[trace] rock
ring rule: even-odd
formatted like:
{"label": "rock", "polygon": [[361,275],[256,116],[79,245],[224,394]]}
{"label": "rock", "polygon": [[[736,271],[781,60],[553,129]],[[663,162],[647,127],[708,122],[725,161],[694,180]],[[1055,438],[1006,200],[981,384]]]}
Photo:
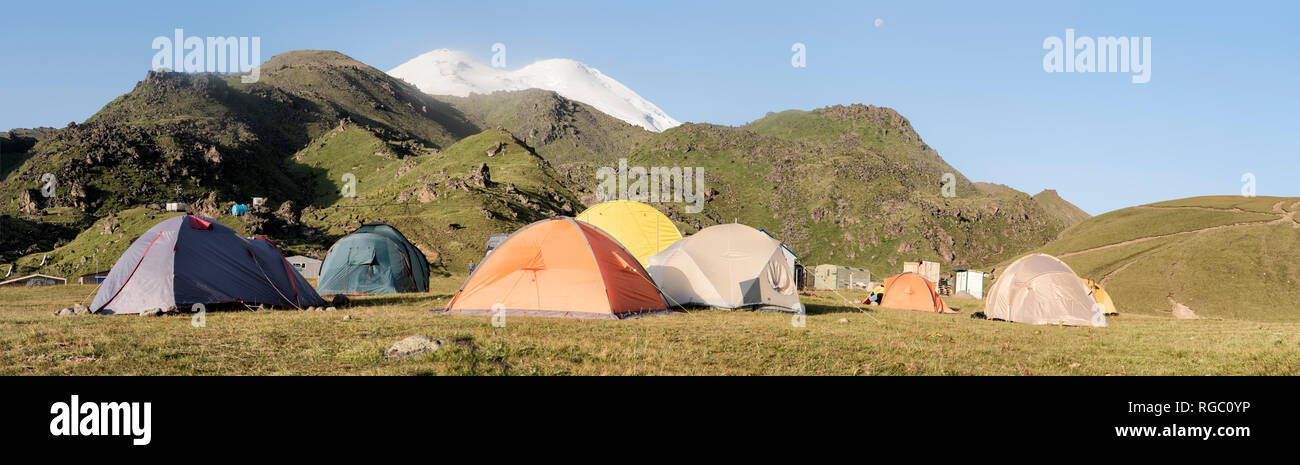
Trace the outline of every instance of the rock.
{"label": "rock", "polygon": [[75,312],[73,308],[64,308],[54,312],[53,315],[56,316],[68,316],[75,315]]}
{"label": "rock", "polygon": [[111,213],[100,222],[100,235],[104,235],[113,234],[120,224],[120,222],[114,213]]}
{"label": "rock", "polygon": [[335,295],[331,300],[332,306],[338,308],[346,307],[349,303],[349,299],[343,295]]}
{"label": "rock", "polygon": [[401,359],[439,350],[445,343],[444,341],[421,335],[422,336],[412,336],[399,341],[393,345],[384,352],[384,356],[389,359]]}
{"label": "rock", "polygon": [[212,218],[217,216],[220,212],[217,200],[217,195],[215,191],[210,191],[207,196],[201,199],[192,206],[192,212],[197,215]]}
{"label": "rock", "polygon": [[351,321],[355,319],[350,315],[344,315],[343,318],[344,321]]}
{"label": "rock", "polygon": [[163,314],[163,309],[159,308],[152,309],[146,310],[140,313],[140,316],[144,317],[159,316]]}
{"label": "rock", "polygon": [[489,166],[485,163],[481,163],[478,167],[472,169],[466,182],[481,188],[486,188],[492,185]]}
{"label": "rock", "polygon": [[34,215],[45,207],[45,198],[40,195],[39,191],[32,189],[24,189],[20,192],[17,203],[20,212],[30,215]]}
{"label": "rock", "polygon": [[299,217],[294,214],[293,203],[287,200],[280,205],[280,206],[274,214],[276,218],[286,225],[293,226],[299,224]]}
{"label": "rock", "polygon": [[850,321],[846,318],[842,318],[838,320],[838,323],[847,323]]}
{"label": "rock", "polygon": [[222,157],[220,153],[215,146],[210,146],[207,150],[204,155],[204,159],[209,162],[213,164],[220,164],[222,161]]}

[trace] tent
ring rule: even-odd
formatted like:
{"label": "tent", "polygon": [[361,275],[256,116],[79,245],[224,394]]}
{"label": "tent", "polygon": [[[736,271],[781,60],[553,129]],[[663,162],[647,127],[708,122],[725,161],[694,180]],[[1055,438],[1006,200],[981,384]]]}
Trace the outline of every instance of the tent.
{"label": "tent", "polygon": [[1044,254],[1033,254],[1021,258],[1011,264],[997,278],[988,292],[984,312],[988,318],[1033,324],[1056,324],[1082,326],[1107,326],[1104,316],[1085,283],[1063,262],[1052,256]]}
{"label": "tent", "polygon": [[527,225],[514,233],[478,266],[442,312],[460,314],[543,316],[583,318],[618,319],[668,311],[665,301],[645,270],[617,241],[594,226],[566,217],[556,217]]}
{"label": "tent", "polygon": [[700,305],[719,308],[770,308],[800,312],[804,310],[796,291],[795,279],[780,242],[764,233],[748,226],[737,224],[723,224],[706,228],[693,235],[678,241],[663,251],[649,258],[647,270],[673,305]]}
{"label": "tent", "polygon": [[942,299],[937,292],[935,283],[914,272],[906,272],[885,279],[882,284],[885,289],[880,305],[884,307],[943,313],[956,313]]}
{"label": "tent", "polygon": [[618,241],[643,265],[649,257],[661,251],[683,237],[669,218],[651,206],[640,202],[624,200],[614,200],[600,203],[580,213],[576,219],[597,227]]}
{"label": "tent", "polygon": [[389,225],[377,222],[364,225],[338,241],[331,247],[321,267],[318,291],[321,295],[342,294],[356,295],[413,292],[427,292],[429,280],[429,265],[423,253],[398,230]]}
{"label": "tent", "polygon": [[[781,247],[786,259],[790,266],[790,271],[791,275],[796,277],[796,288],[798,288],[798,275],[797,271],[799,265],[796,264],[798,257],[790,248],[783,243],[781,243]],[[761,228],[757,229],[773,239],[777,239],[772,234]]]}
{"label": "tent", "polygon": [[1100,307],[1103,314],[1108,315],[1116,315],[1119,313],[1108,293],[1100,284],[1089,279],[1083,278],[1084,282],[1088,287],[1094,299]]}
{"label": "tent", "polygon": [[160,222],[136,239],[112,267],[92,302],[91,310],[100,313],[136,313],[155,308],[188,310],[194,304],[208,305],[237,302],[295,308],[319,305],[325,303],[308,283],[286,260],[278,247],[264,239],[246,239],[222,224],[199,216],[181,215]]}

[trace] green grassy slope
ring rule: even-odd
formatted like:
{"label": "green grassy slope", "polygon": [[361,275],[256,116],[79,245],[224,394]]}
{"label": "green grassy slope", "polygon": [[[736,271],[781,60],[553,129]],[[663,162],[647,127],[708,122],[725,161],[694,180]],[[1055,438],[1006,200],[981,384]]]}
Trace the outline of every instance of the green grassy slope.
{"label": "green grassy slope", "polygon": [[92,214],[90,221],[138,205],[176,201],[192,202],[215,191],[221,200],[247,201],[250,196],[264,196],[276,203],[289,200],[303,206],[318,195],[308,187],[317,173],[294,169],[291,156],[314,139],[344,123],[364,127],[394,146],[394,150],[410,152],[447,146],[479,129],[451,107],[386,74],[336,52],[300,51],[277,55],[264,64],[260,81],[244,85],[237,76],[151,72],[132,91],[114,100],[82,124],[74,124],[38,141],[22,164],[10,170],[0,186],[0,213],[17,215],[20,192],[39,187],[41,174],[52,173],[59,179],[59,193],[45,206],[70,207]]}
{"label": "green grassy slope", "polygon": [[1048,214],[1057,219],[1065,228],[1072,227],[1092,216],[1081,209],[1062,198],[1056,190],[1045,190],[1033,196],[1034,199]]}
{"label": "green grassy slope", "polygon": [[[1064,227],[1031,197],[1017,191],[983,189],[963,178],[917,137],[905,120],[891,110],[857,105],[849,107],[833,107],[812,112],[791,111],[771,115],[741,128],[689,123],[660,133],[634,150],[629,157],[630,165],[705,167],[705,186],[713,192],[702,215],[686,214],[682,205],[665,205],[663,209],[689,232],[714,224],[736,221],[768,230],[791,247],[805,264],[833,263],[865,267],[883,276],[900,271],[901,262],[921,258],[955,266],[982,266],[1053,240]],[[954,197],[944,197],[941,191],[945,173],[955,176]]]}
{"label": "green grassy slope", "polygon": [[[109,270],[131,243],[143,233],[161,221],[184,213],[159,211],[143,208],[133,208],[116,213],[111,217],[102,219],[80,233],[72,240],[53,251],[30,254],[16,260],[17,267],[15,273],[40,273],[71,278],[90,273]],[[213,218],[243,235],[248,235],[242,219],[224,214]],[[42,259],[48,257],[45,267],[38,267]],[[110,230],[104,226],[110,222],[116,225]]]}
{"label": "green grassy slope", "polygon": [[481,128],[499,128],[510,132],[545,158],[555,167],[577,171],[594,166],[606,166],[652,136],[651,132],[603,113],[586,104],[567,99],[551,91],[531,89],[522,91],[498,92],[490,94],[475,94],[468,97],[438,96]]}
{"label": "green grassy slope", "polygon": [[[528,223],[552,216],[576,214],[581,208],[570,181],[557,173],[546,161],[505,131],[493,130],[466,138],[442,151],[432,151],[401,158],[374,156],[371,151],[384,148],[384,143],[364,129],[348,128],[316,141],[297,155],[303,164],[325,172],[316,181],[324,186],[317,191],[330,192],[315,199],[313,208],[304,212],[302,221],[332,237],[338,237],[366,222],[385,221],[398,228],[423,251],[437,271],[461,270],[482,257],[486,238],[493,233],[508,233]],[[356,198],[339,198],[343,176],[349,172],[357,178]],[[486,166],[488,174],[485,181],[477,168]]]}
{"label": "green grassy slope", "polygon": [[1300,207],[1300,198],[1262,197],[1258,198],[1224,197],[1197,197],[1125,209],[1093,217],[1064,232],[1061,239],[1043,246],[1040,251],[1058,256],[1082,276],[1103,282],[1120,312],[1170,316],[1174,301],[1182,304],[1200,316],[1261,321],[1300,321],[1300,225],[1294,218]]}

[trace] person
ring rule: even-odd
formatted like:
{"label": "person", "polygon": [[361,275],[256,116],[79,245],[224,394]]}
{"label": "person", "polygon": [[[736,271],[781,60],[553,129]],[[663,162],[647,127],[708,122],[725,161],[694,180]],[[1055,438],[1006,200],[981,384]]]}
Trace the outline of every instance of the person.
{"label": "person", "polygon": [[883,295],[885,291],[885,288],[882,283],[875,288],[874,288],[869,296],[869,301],[877,305],[883,300]]}

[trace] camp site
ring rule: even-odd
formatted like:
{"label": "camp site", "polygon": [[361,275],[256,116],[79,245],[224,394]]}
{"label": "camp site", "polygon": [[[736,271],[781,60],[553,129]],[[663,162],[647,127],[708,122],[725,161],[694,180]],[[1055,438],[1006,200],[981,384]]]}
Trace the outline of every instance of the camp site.
{"label": "camp site", "polygon": [[315,0],[133,1],[6,2],[0,35],[0,201],[0,379],[10,400],[0,424],[0,443],[15,457],[106,460],[327,458],[412,456],[431,461],[472,453],[498,461],[605,458],[603,447],[646,461],[679,461],[702,448],[812,460],[855,446],[864,456],[1054,457],[1088,451],[1117,457],[1130,449],[1161,454],[1295,449],[1300,383],[1300,4],[1297,0],[986,2],[738,1]]}
{"label": "camp site", "polygon": [[[678,2],[660,8],[488,2],[496,10],[471,14],[441,3],[384,7],[329,1],[223,15],[172,1],[177,12],[135,6],[64,9],[35,2],[12,13],[26,29],[2,30],[14,69],[39,69],[51,52],[78,66],[4,75],[0,165],[0,376],[360,375],[842,375],[997,376],[1300,375],[1300,196],[1296,173],[1294,53],[1290,3],[1227,19],[1192,6],[1126,5],[1143,13],[1132,16],[1103,6],[1040,6],[1044,16],[1027,19],[1015,7],[949,2],[940,8],[899,5],[896,17],[869,3],[806,8]],[[1126,44],[1124,68],[1109,69],[1118,43]],[[1256,71],[1243,73],[1194,63],[1233,63]],[[1229,28],[1243,35],[1198,33],[1205,28]]]}

